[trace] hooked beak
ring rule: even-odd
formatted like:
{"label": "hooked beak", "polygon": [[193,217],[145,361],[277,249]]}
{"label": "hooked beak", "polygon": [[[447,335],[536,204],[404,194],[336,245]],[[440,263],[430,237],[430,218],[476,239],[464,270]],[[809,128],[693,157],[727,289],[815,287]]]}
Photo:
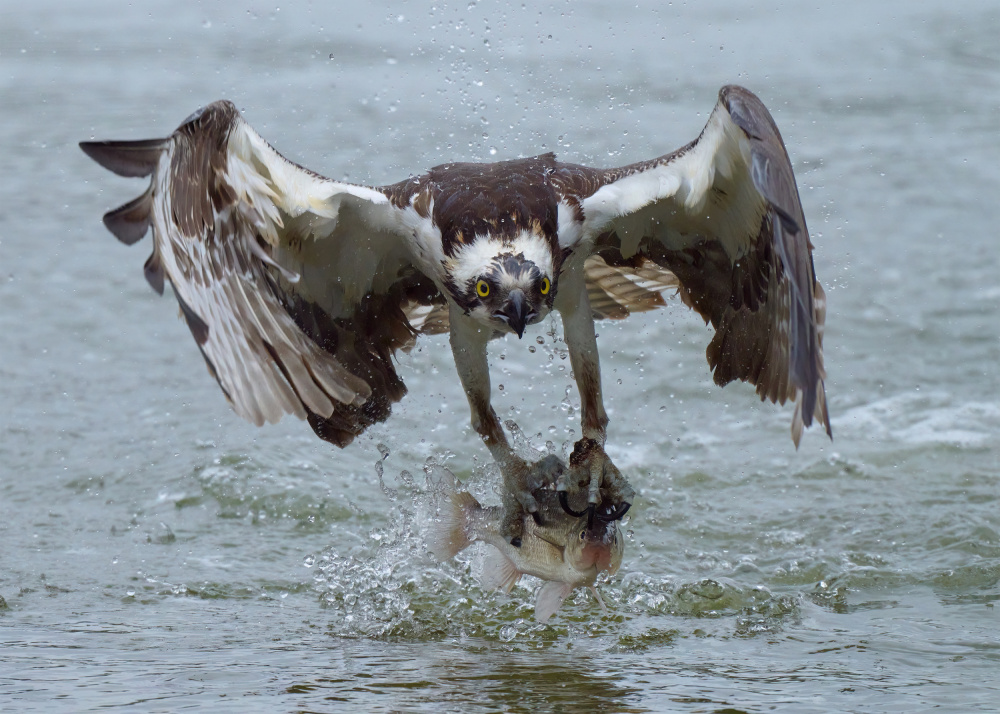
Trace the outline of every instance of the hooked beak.
{"label": "hooked beak", "polygon": [[509,293],[507,301],[502,310],[494,314],[494,317],[501,319],[521,338],[526,325],[531,318],[535,316],[534,312],[530,310],[530,306],[525,299],[524,292],[520,289],[514,289]]}

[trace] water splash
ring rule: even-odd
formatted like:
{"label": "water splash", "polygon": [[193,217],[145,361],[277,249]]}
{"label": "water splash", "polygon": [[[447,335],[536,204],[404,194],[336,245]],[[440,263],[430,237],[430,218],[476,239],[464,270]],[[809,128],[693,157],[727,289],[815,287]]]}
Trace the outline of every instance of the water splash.
{"label": "water splash", "polygon": [[374,467],[376,472],[379,486],[381,490],[389,500],[394,502],[398,500],[398,491],[387,486],[384,480],[384,469],[383,464],[390,454],[388,447],[382,443],[378,443],[377,448],[381,454],[381,458],[376,462]]}

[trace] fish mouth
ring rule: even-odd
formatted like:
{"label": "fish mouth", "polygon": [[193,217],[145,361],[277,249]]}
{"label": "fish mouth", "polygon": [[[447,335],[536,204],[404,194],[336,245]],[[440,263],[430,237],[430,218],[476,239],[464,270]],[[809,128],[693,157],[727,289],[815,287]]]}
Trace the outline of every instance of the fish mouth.
{"label": "fish mouth", "polygon": [[609,544],[603,543],[585,544],[580,553],[580,557],[577,562],[573,564],[577,569],[584,570],[593,567],[599,572],[609,570],[613,558],[612,549]]}

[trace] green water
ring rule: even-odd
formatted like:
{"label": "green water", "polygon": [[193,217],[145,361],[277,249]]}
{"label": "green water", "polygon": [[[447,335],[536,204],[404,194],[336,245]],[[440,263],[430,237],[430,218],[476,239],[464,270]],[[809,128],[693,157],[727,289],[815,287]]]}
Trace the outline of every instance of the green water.
{"label": "green water", "polygon": [[[99,709],[249,711],[611,711],[764,712],[996,711],[1000,700],[1000,298],[998,226],[1000,18],[991,2],[843,4],[821,8],[754,3],[498,4],[252,5],[233,13],[192,3],[35,3],[0,10],[0,676],[0,711],[76,711]],[[388,422],[340,452],[294,421],[259,430],[237,420],[208,374],[172,299],[153,295],[141,275],[149,241],[127,250],[102,229],[100,214],[139,193],[142,184],[102,172],[75,147],[80,139],[164,136],[197,107],[222,96],[234,100],[258,131],[289,157],[335,178],[385,184],[444,161],[507,158],[553,150],[566,160],[607,166],[652,157],[684,144],[699,133],[722,83],[745,83],[769,105],[790,148],[829,304],[825,345],[833,443],[813,429],[796,453],[787,434],[792,410],[761,404],[746,385],[715,388],[703,356],[710,332],[675,299],[666,310],[599,327],[611,453],[641,495],[630,513],[624,567],[600,586],[609,616],[582,590],[544,627],[532,621],[535,580],[505,596],[478,588],[482,549],[441,565],[424,555],[416,507],[427,459],[446,464],[489,499],[488,454],[474,436],[445,339],[432,337],[400,362],[410,392]],[[492,345],[497,406],[540,446],[564,449],[578,434],[578,402],[562,343],[547,322],[524,337]],[[381,443],[389,448],[384,491],[374,473]]]}

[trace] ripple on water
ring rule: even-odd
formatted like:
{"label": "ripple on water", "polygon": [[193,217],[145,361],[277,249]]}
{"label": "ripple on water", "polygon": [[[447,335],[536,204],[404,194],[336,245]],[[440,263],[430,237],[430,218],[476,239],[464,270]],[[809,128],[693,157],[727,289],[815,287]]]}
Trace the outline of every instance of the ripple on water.
{"label": "ripple on water", "polygon": [[877,439],[913,445],[946,445],[958,448],[983,447],[995,442],[997,433],[1000,433],[1000,405],[994,402],[964,401],[951,393],[914,391],[901,393],[870,401],[847,410],[837,419],[838,427],[847,429],[850,436],[862,436],[866,439]]}
{"label": "ripple on water", "polygon": [[[199,505],[212,498],[219,508],[218,515],[223,518],[292,519],[302,528],[320,530],[326,529],[332,524],[361,516],[361,511],[342,495],[334,496],[327,488],[317,489],[312,486],[322,478],[311,464],[304,462],[286,464],[279,468],[270,468],[253,457],[229,455],[213,460],[210,464],[197,467],[194,474],[202,489],[202,493],[178,498],[175,504],[180,508]],[[314,495],[318,492],[327,494],[318,498]]]}

